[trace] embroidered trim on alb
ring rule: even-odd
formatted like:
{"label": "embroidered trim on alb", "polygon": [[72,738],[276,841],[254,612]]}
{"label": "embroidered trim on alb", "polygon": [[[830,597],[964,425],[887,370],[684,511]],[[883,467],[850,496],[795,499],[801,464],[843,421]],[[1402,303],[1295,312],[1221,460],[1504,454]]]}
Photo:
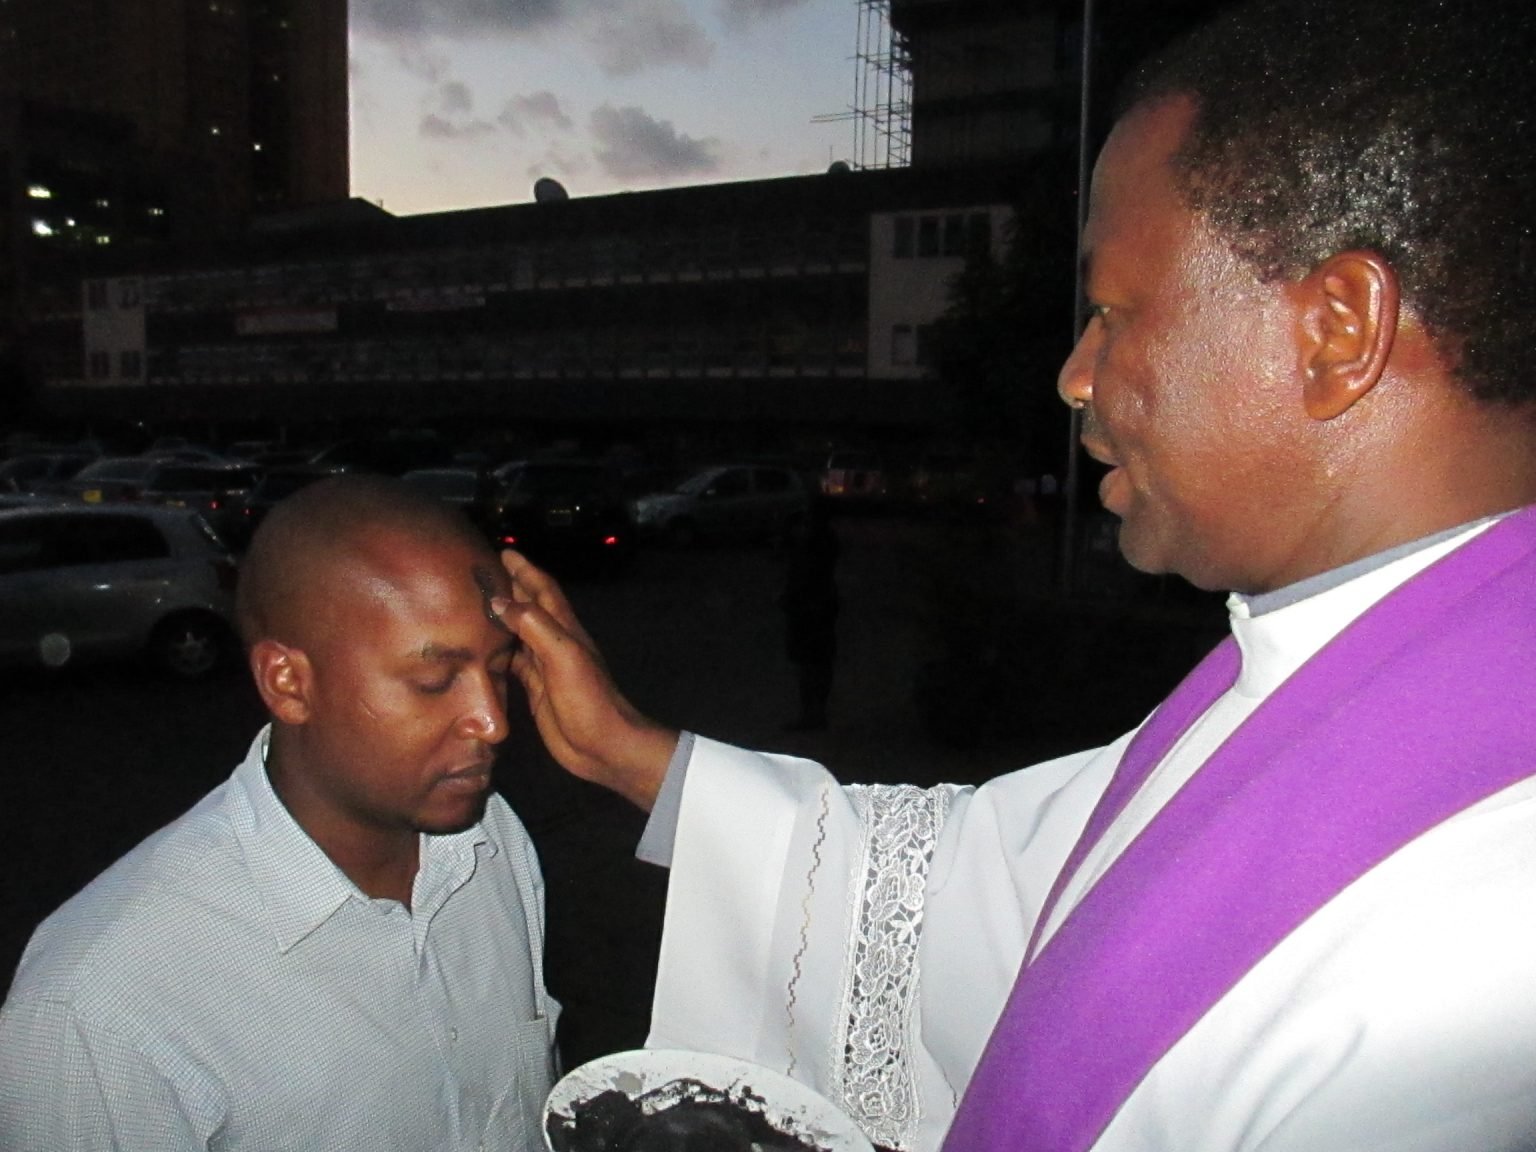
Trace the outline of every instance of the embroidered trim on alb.
{"label": "embroidered trim on alb", "polygon": [[[806,878],[806,891],[802,901],[802,918],[799,947],[792,960],[792,974],[787,988],[786,1007],[786,1039],[792,1042],[796,1023],[795,1011],[798,995],[798,986],[802,973],[802,962],[809,945],[809,933],[812,901],[814,896],[816,875],[822,865],[821,850],[826,838],[829,803],[828,791],[824,786],[820,795],[820,810],[817,822],[817,836],[812,848],[812,864]],[[787,1061],[786,1074],[793,1077],[797,1064],[793,1043],[786,1043]]]}
{"label": "embroidered trim on alb", "polygon": [[863,830],[861,856],[850,894],[854,924],[844,969],[839,1028],[830,1062],[832,1096],[874,1143],[894,1148],[912,1147],[921,1113],[916,1062],[915,1010],[918,986],[918,949],[928,871],[937,839],[949,809],[948,789],[925,790],[905,785],[849,786],[846,793],[860,818]]}

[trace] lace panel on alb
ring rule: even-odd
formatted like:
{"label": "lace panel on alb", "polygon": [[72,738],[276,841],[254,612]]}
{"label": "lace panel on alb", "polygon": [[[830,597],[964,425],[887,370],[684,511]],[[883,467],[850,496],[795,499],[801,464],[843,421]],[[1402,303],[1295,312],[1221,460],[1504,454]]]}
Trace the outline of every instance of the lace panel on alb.
{"label": "lace panel on alb", "polygon": [[850,1114],[874,1143],[894,1148],[912,1147],[920,1113],[914,1025],[919,973],[918,952],[928,871],[937,838],[950,806],[947,789],[929,791],[910,786],[849,786],[846,791],[862,822],[862,850],[850,893],[852,929],[844,972],[838,1030],[830,1064],[834,1100]]}

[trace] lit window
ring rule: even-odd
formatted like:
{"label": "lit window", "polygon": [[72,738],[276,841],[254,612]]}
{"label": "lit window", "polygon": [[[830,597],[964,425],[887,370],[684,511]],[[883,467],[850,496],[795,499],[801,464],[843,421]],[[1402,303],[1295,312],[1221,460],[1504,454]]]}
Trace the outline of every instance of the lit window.
{"label": "lit window", "polygon": [[73,218],[65,218],[64,225],[68,228],[74,228],[76,225],[76,220]]}
{"label": "lit window", "polygon": [[153,217],[161,217],[165,214],[163,208],[159,207],[152,207],[148,209],[148,214]]}
{"label": "lit window", "polygon": [[216,136],[220,136],[222,132],[221,126],[213,125],[210,129],[211,135]]}
{"label": "lit window", "polygon": [[27,189],[27,194],[29,198],[38,199],[52,199],[52,192],[47,186],[40,184],[30,184]]}
{"label": "lit window", "polygon": [[48,237],[54,235],[54,229],[49,225],[47,221],[35,218],[32,222],[32,231],[35,236],[42,237]]}
{"label": "lit window", "polygon": [[111,236],[107,234],[99,234],[95,236],[94,240],[97,245],[107,245],[111,243]]}
{"label": "lit window", "polygon": [[258,141],[253,143],[253,151],[257,152],[261,152],[263,149],[262,143]]}
{"label": "lit window", "polygon": [[99,208],[106,208],[110,207],[110,201],[106,198],[97,198],[94,202],[95,206]]}

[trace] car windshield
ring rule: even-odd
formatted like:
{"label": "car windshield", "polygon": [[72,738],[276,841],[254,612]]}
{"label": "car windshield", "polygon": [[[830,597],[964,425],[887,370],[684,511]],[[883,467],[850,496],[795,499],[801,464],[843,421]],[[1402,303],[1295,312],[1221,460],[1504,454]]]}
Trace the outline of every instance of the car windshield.
{"label": "car windshield", "polygon": [[77,480],[122,480],[137,481],[142,479],[158,464],[154,460],[134,458],[102,461],[88,465],[77,474]]}
{"label": "car windshield", "polygon": [[722,474],[717,471],[710,471],[692,476],[682,482],[677,486],[676,491],[684,495],[697,496],[709,488],[718,478]]}

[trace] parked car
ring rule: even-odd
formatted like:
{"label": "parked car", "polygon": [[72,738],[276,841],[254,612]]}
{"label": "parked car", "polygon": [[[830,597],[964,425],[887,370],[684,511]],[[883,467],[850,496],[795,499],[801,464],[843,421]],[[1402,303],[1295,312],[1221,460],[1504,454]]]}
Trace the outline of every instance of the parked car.
{"label": "parked car", "polygon": [[602,462],[576,459],[514,461],[501,466],[492,473],[499,484],[499,512],[495,534],[497,544],[521,550],[539,563],[568,568],[575,566],[620,566],[632,555],[635,533],[619,470]]}
{"label": "parked car", "polygon": [[98,507],[72,503],[0,511],[0,667],[59,667],[72,661],[145,656],[166,675],[193,680],[211,674],[232,650],[236,565],[222,542],[200,513],[181,509],[120,504]]}
{"label": "parked car", "polygon": [[508,531],[503,524],[503,484],[486,470],[470,466],[447,466],[411,470],[399,477],[402,481],[433,497],[462,510],[495,543]]}
{"label": "parked car", "polygon": [[145,456],[103,457],[85,466],[69,481],[62,486],[62,491],[88,503],[94,504],[138,500],[147,480],[161,465],[161,461]]}
{"label": "parked car", "polygon": [[305,464],[274,467],[262,473],[252,488],[234,502],[227,526],[221,533],[232,548],[241,551],[248,545],[253,534],[269,512],[280,500],[314,482],[342,471],[339,467]]}
{"label": "parked car", "polygon": [[252,464],[200,462],[169,458],[105,458],[81,469],[67,487],[86,503],[138,502],[186,508],[202,512],[217,531],[234,532],[239,526],[241,503],[260,478],[261,470]]}
{"label": "parked car", "polygon": [[366,436],[343,440],[320,449],[311,457],[311,462],[328,466],[399,476],[410,470],[449,465],[452,460],[452,447],[447,441],[428,431],[417,432],[402,430],[378,436]]}
{"label": "parked car", "polygon": [[1000,512],[1002,507],[997,480],[977,454],[964,449],[942,448],[923,452],[910,476],[909,493],[912,502],[918,511],[952,519],[983,517]]}
{"label": "parked car", "polygon": [[884,502],[888,494],[888,485],[886,469],[880,457],[874,453],[854,450],[837,450],[829,454],[820,473],[819,482],[821,494],[836,505],[875,505]]}
{"label": "parked car", "polygon": [[98,457],[99,453],[88,451],[61,451],[27,453],[9,458],[0,463],[0,492],[17,493],[53,491]]}
{"label": "parked car", "polygon": [[703,469],[684,480],[672,491],[639,497],[632,503],[636,525],[645,536],[660,537],[684,547],[700,540],[781,540],[807,518],[811,494],[795,470],[782,466],[730,464]]}

